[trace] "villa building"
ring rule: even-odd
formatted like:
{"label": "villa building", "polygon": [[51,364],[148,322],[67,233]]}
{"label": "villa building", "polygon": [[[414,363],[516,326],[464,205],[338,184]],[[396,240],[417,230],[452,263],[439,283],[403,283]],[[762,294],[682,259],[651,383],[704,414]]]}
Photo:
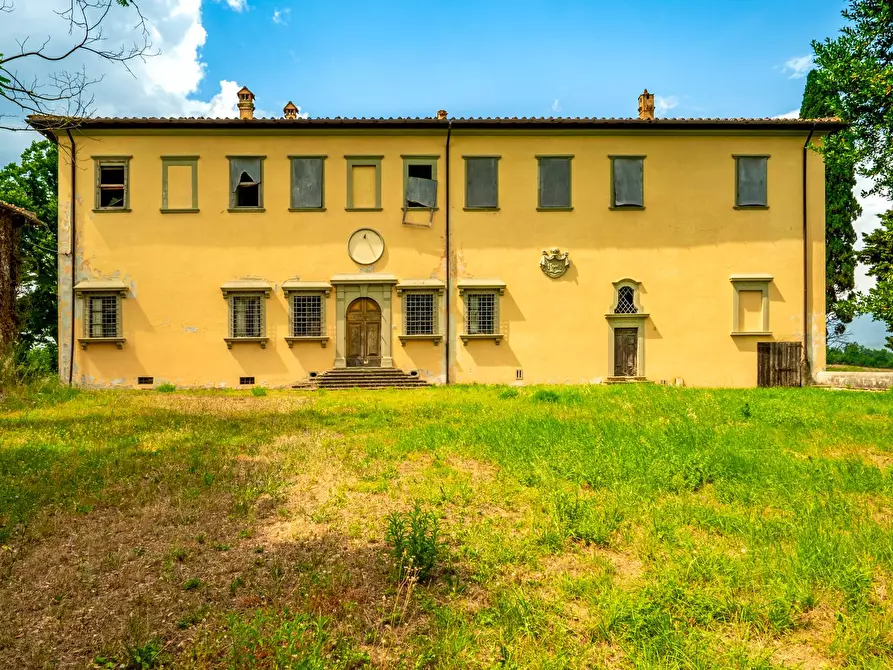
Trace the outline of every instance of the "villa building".
{"label": "villa building", "polygon": [[61,378],[77,385],[134,387],[168,382],[189,387],[290,386],[336,368],[396,368],[433,383],[589,383],[633,379],[699,386],[753,386],[760,383],[806,383],[825,365],[824,170],[821,155],[810,147],[843,125],[836,119],[655,119],[653,94],[640,95],[638,118],[465,119],[447,117],[383,119],[300,118],[290,102],[281,118],[253,118],[254,95],[242,88],[239,119],[95,118],[72,121],[43,116],[29,117],[30,125],[59,143],[59,346]]}

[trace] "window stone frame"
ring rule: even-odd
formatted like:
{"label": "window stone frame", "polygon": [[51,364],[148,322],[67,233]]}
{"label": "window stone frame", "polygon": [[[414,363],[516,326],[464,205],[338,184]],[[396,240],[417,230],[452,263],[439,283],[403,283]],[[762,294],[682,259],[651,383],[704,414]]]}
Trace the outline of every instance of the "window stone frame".
{"label": "window stone frame", "polygon": [[[401,333],[397,336],[403,347],[410,341],[431,341],[434,346],[440,345],[444,338],[442,331],[443,318],[441,313],[443,309],[443,296],[445,292],[445,286],[442,281],[434,279],[427,280],[405,280],[397,284],[395,288],[397,293],[401,297],[402,315]],[[410,294],[422,294],[433,295],[433,334],[406,334],[407,296]]]}
{"label": "window stone frame", "polygon": [[[223,296],[227,303],[227,336],[223,338],[228,348],[232,350],[232,345],[238,343],[257,343],[264,349],[269,339],[266,333],[266,304],[265,300],[270,298],[271,292],[271,286],[262,280],[236,280],[222,285],[221,289]],[[233,298],[242,296],[262,297],[260,315],[261,320],[260,329],[261,336],[241,337],[234,336],[232,327],[234,303]]]}
{"label": "window stone frame", "polygon": [[[95,155],[91,157],[94,162],[94,213],[114,213],[131,212],[130,189],[131,172],[130,165],[133,155]],[[124,170],[124,196],[123,207],[102,207],[100,198],[101,171],[102,166],[121,166]]]}
{"label": "window stone frame", "polygon": [[[347,170],[346,193],[346,205],[345,210],[355,212],[382,211],[382,165],[383,155],[344,155]],[[368,167],[371,166],[375,168],[375,207],[355,207],[353,201],[353,167]]]}
{"label": "window stone frame", "polygon": [[[428,211],[432,209],[435,211],[439,211],[439,204],[432,208],[422,206],[414,207],[407,207],[406,202],[406,193],[408,188],[409,178],[409,167],[412,165],[427,165],[431,167],[432,171],[432,180],[438,182],[437,164],[440,157],[439,155],[400,155],[403,162],[403,190],[401,198],[401,207],[406,211]],[[438,183],[437,194],[437,202],[439,203],[441,195],[440,189]]]}
{"label": "window stone frame", "polygon": [[[229,171],[228,189],[229,191],[229,206],[226,212],[233,213],[260,213],[265,212],[264,199],[264,195],[265,171],[264,167],[266,155],[227,155]],[[260,181],[258,185],[258,206],[242,207],[236,205],[236,193],[232,186],[232,161],[235,159],[255,159],[259,161]]]}
{"label": "window stone frame", "polygon": [[[505,282],[493,279],[466,279],[458,281],[458,291],[464,307],[463,322],[463,332],[459,335],[466,347],[470,341],[479,340],[491,340],[498,346],[504,337],[501,319],[502,306],[501,304],[506,288]],[[495,308],[494,321],[496,325],[496,333],[469,333],[469,314],[468,295],[486,294],[495,296]]]}
{"label": "window stone frame", "polygon": [[[197,213],[200,211],[198,205],[198,164],[199,156],[161,156],[162,166],[162,202],[160,210],[163,214],[184,213]],[[192,204],[190,208],[170,208],[168,205],[168,169],[172,166],[184,166],[191,167],[192,173]]]}
{"label": "window stone frame", "polygon": [[[770,302],[769,291],[769,285],[773,282],[774,276],[767,274],[737,274],[729,276],[733,289],[733,299],[732,303],[733,312],[731,336],[758,336],[767,337],[772,336],[769,319]],[[741,291],[758,291],[762,293],[761,304],[762,330],[756,331],[749,331],[741,330],[741,325],[739,317],[740,306],[739,295]]]}
{"label": "window stone frame", "polygon": [[[309,342],[317,342],[325,349],[330,338],[327,329],[327,322],[328,300],[332,291],[332,285],[326,282],[303,282],[295,280],[290,280],[283,283],[282,290],[288,304],[288,320],[289,335],[284,338],[291,349],[296,343]],[[297,296],[320,296],[321,312],[320,336],[296,336],[293,329],[294,325],[294,303],[293,298]]]}
{"label": "window stone frame", "polygon": [[[78,283],[74,288],[76,298],[81,305],[82,329],[83,336],[76,338],[81,348],[86,350],[89,344],[114,344],[118,349],[122,349],[126,339],[123,335],[123,315],[122,300],[127,297],[127,289],[123,282],[116,280],[86,280]],[[90,323],[89,302],[90,298],[114,296],[116,300],[116,337],[90,337]]]}

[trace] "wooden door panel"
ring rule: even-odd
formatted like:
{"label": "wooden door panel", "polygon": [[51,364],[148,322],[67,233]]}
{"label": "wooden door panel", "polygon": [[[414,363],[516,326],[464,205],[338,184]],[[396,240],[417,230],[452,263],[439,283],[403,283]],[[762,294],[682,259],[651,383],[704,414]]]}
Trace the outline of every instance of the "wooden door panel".
{"label": "wooden door panel", "polygon": [[347,363],[349,367],[361,366],[378,367],[381,362],[381,312],[379,306],[372,300],[368,298],[359,298],[349,305],[347,313]]}
{"label": "wooden door panel", "polygon": [[617,328],[614,332],[615,343],[614,344],[614,376],[638,376],[637,356],[638,330],[634,328]]}

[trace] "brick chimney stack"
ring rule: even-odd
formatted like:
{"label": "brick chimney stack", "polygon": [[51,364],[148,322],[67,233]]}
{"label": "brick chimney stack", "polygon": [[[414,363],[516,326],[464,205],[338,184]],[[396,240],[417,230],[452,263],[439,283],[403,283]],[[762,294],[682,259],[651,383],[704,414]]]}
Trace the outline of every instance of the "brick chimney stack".
{"label": "brick chimney stack", "polygon": [[255,109],[254,102],[255,96],[248,88],[243,86],[238,92],[238,106],[240,119],[253,119],[254,109]]}
{"label": "brick chimney stack", "polygon": [[654,120],[655,102],[655,96],[645,89],[638,99],[638,118],[641,120]]}
{"label": "brick chimney stack", "polygon": [[439,120],[446,120],[448,117],[448,112],[442,109],[437,111],[436,118]]}
{"label": "brick chimney stack", "polygon": [[284,107],[283,112],[284,118],[289,119],[297,119],[299,110],[290,100]]}

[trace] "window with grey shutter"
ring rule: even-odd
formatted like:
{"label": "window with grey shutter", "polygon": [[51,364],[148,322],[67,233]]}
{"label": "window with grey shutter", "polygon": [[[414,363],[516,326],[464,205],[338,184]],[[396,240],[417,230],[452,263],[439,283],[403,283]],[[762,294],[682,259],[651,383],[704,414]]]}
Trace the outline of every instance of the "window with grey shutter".
{"label": "window with grey shutter", "polygon": [[539,157],[539,208],[543,209],[556,208],[571,208],[571,157]]}
{"label": "window with grey shutter", "polygon": [[324,157],[291,157],[291,209],[322,209],[324,205]]}
{"label": "window with grey shutter", "polygon": [[498,157],[466,157],[466,208],[498,208]]}
{"label": "window with grey shutter", "polygon": [[230,157],[230,190],[231,194],[230,203],[230,208],[258,208],[263,207],[262,190],[262,157]]}
{"label": "window with grey shutter", "polygon": [[643,184],[643,159],[639,157],[612,157],[613,191],[613,207],[644,207]]}
{"label": "window with grey shutter", "polygon": [[768,206],[767,197],[767,166],[768,156],[737,156],[736,161],[737,170],[736,181],[736,205],[740,207],[764,207]]}

